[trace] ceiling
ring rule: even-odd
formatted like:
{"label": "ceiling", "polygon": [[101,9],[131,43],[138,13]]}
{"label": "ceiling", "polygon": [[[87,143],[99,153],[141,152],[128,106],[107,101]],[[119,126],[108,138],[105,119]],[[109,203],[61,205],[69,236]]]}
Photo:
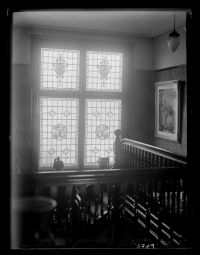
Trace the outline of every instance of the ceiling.
{"label": "ceiling", "polygon": [[66,11],[60,10],[52,11],[33,11],[15,12],[13,16],[13,26],[34,27],[59,28],[61,29],[80,31],[111,33],[133,36],[138,36],[152,38],[171,31],[173,28],[174,16],[176,13],[176,28],[182,27],[186,25],[186,11],[172,10],[132,10],[127,10],[94,10],[90,11],[86,10],[70,10]]}

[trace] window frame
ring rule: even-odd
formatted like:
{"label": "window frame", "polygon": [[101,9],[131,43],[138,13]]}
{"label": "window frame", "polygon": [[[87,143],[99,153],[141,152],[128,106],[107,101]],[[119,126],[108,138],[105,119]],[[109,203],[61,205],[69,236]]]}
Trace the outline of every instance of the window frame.
{"label": "window frame", "polygon": [[[32,61],[31,65],[32,75],[31,79],[33,83],[31,90],[31,111],[32,121],[31,126],[32,128],[31,133],[33,134],[31,138],[33,146],[32,161],[32,165],[36,172],[53,172],[52,168],[46,167],[48,168],[40,167],[39,164],[39,155],[40,151],[39,148],[40,116],[39,102],[40,96],[71,98],[76,98],[79,100],[79,104],[78,135],[78,167],[65,167],[64,171],[70,171],[77,170],[79,171],[89,169],[98,169],[98,166],[84,166],[85,136],[85,103],[86,99],[116,99],[121,100],[121,129],[125,128],[125,124],[123,120],[124,96],[125,96],[124,89],[124,79],[125,61],[124,52],[121,48],[112,46],[108,47],[102,47],[95,43],[95,41],[93,45],[88,45],[84,40],[83,42],[73,39],[71,41],[67,39],[51,38],[38,38],[37,36],[32,38]],[[79,73],[79,90],[75,91],[65,90],[67,91],[61,90],[63,91],[40,90],[40,58],[41,48],[46,48],[67,49],[78,50],[80,58]],[[86,57],[87,51],[112,52],[121,53],[123,57],[122,66],[122,88],[121,92],[105,91],[90,91],[86,90]]]}

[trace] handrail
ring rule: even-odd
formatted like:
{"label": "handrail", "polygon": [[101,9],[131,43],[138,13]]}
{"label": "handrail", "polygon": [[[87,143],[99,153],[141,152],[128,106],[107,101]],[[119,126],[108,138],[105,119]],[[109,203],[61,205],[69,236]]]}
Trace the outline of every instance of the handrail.
{"label": "handrail", "polygon": [[18,174],[18,180],[28,182],[30,179],[31,183],[35,182],[39,184],[46,183],[50,185],[53,184],[59,185],[61,184],[81,184],[88,183],[86,184],[99,183],[116,182],[127,181],[135,179],[139,180],[153,180],[151,179],[157,180],[161,179],[163,180],[169,178],[173,179],[174,178],[184,178],[187,173],[184,168],[174,167],[164,167],[166,168],[158,167],[148,169],[144,168],[140,168],[136,169],[135,168],[121,169],[110,169],[88,170],[78,171],[73,173],[65,171],[57,172],[54,171],[50,172],[38,172],[22,174]]}
{"label": "handrail", "polygon": [[147,144],[133,140],[126,138],[122,139],[121,142],[122,146],[123,144],[127,145],[144,150],[159,156],[162,156],[171,160],[175,161],[184,165],[187,165],[187,158],[184,156],[168,151],[164,149]]}

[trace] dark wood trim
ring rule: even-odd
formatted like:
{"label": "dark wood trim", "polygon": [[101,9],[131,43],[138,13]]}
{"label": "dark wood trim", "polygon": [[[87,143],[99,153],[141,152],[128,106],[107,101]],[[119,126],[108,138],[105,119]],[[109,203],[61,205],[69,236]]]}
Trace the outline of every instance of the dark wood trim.
{"label": "dark wood trim", "polygon": [[125,182],[134,180],[141,181],[159,180],[176,179],[185,178],[186,174],[186,168],[171,167],[167,168],[156,168],[146,169],[142,168],[136,169],[107,169],[91,170],[87,170],[79,171],[75,170],[59,172],[51,171],[53,172],[35,172],[24,174],[18,174],[16,178],[20,181],[30,182],[35,183],[40,185],[45,184],[51,185],[70,184],[85,184],[106,183]]}

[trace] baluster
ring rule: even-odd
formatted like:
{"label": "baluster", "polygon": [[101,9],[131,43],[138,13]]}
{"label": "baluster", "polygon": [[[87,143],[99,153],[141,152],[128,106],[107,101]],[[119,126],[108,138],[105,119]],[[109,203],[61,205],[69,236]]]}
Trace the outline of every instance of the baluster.
{"label": "baluster", "polygon": [[133,166],[133,148],[134,147],[130,146],[130,168],[134,167]]}
{"label": "baluster", "polygon": [[150,168],[151,166],[151,153],[149,151],[148,153],[147,159],[148,163],[147,168]]}
{"label": "baluster", "polygon": [[135,167],[134,166],[134,147],[131,146],[131,168]]}
{"label": "baluster", "polygon": [[108,230],[107,235],[108,245],[111,241],[112,237],[112,227],[111,212],[112,204],[110,196],[108,197],[107,210],[107,226]]}
{"label": "baluster", "polygon": [[125,145],[125,168],[127,168],[127,145]]}
{"label": "baluster", "polygon": [[104,208],[103,195],[103,191],[101,191],[100,198],[100,204],[101,210],[100,213],[102,217],[104,212]]}
{"label": "baluster", "polygon": [[167,180],[166,185],[167,197],[167,201],[166,205],[167,209],[166,207],[167,211],[166,209],[168,215],[170,212],[170,191],[171,193],[170,188],[170,182],[171,181]]}
{"label": "baluster", "polygon": [[123,144],[120,144],[120,168],[123,168]]}
{"label": "baluster", "polygon": [[167,163],[168,161],[168,159],[164,157],[163,158],[163,167],[168,167]]}
{"label": "baluster", "polygon": [[146,201],[146,183],[145,181],[142,185],[142,197],[144,198],[142,198],[144,205]]}
{"label": "baluster", "polygon": [[168,185],[169,187],[168,180],[165,181],[165,185],[164,200],[165,214],[166,217],[168,214],[168,191],[169,193],[168,188],[169,188]]}
{"label": "baluster", "polygon": [[171,167],[172,165],[171,161],[172,163],[173,161],[172,162],[168,157],[166,160],[166,165],[167,167]]}
{"label": "baluster", "polygon": [[166,212],[165,203],[165,197],[166,185],[166,181],[164,180],[162,181],[161,182],[161,193],[160,202],[162,207],[162,211],[165,215]]}
{"label": "baluster", "polygon": [[140,151],[140,167],[143,168],[144,168],[144,163],[145,165],[144,158],[144,151],[142,148]]}
{"label": "baluster", "polygon": [[153,154],[152,153],[148,153],[151,155],[149,156],[150,168],[154,167],[153,166]]}
{"label": "baluster", "polygon": [[137,168],[137,148],[134,147],[134,168]]}
{"label": "baluster", "polygon": [[123,193],[121,194],[120,203],[120,218],[123,220],[125,217],[124,203],[125,199],[125,194]]}
{"label": "baluster", "polygon": [[125,167],[126,169],[128,165],[127,161],[128,155],[127,157],[128,149],[128,145],[125,145],[125,153],[124,157],[125,155],[124,161],[125,159],[124,164],[125,162]]}
{"label": "baluster", "polygon": [[141,182],[139,185],[139,199],[138,199],[140,204],[141,203],[144,201],[142,201],[143,199],[142,189],[143,189]]}
{"label": "baluster", "polygon": [[147,167],[146,164],[146,155],[147,153],[144,149],[143,154],[143,167],[146,168]]}
{"label": "baluster", "polygon": [[70,202],[70,200],[67,196],[67,201],[66,205],[67,203],[65,210],[65,221],[63,225],[64,229],[65,236],[66,235],[68,235],[69,236],[71,232],[71,224],[72,210]]}
{"label": "baluster", "polygon": [[111,210],[112,204],[111,199],[112,198],[108,197],[107,210],[108,214],[107,212],[107,218],[109,222],[111,219]]}
{"label": "baluster", "polygon": [[71,212],[72,208],[71,207],[70,200],[68,197],[67,202],[66,213],[67,223],[70,223],[71,219]]}
{"label": "baluster", "polygon": [[175,212],[175,199],[176,193],[175,195],[176,187],[175,188],[176,181],[174,180],[172,180],[172,200],[171,213],[174,218]]}
{"label": "baluster", "polygon": [[136,168],[136,149],[137,148],[133,147],[133,168]]}
{"label": "baluster", "polygon": [[181,179],[180,182],[180,216],[183,217],[183,190],[184,192],[183,187],[184,189],[183,184],[183,179]]}
{"label": "baluster", "polygon": [[128,168],[128,159],[127,161],[128,157],[128,145],[125,145],[125,168]]}
{"label": "baluster", "polygon": [[142,168],[143,168],[143,150],[140,149],[139,152],[139,167]]}
{"label": "baluster", "polygon": [[126,150],[126,146],[127,145],[123,144],[123,168],[126,168],[126,165],[125,162],[126,164],[125,160]]}
{"label": "baluster", "polygon": [[150,226],[150,209],[149,198],[146,202],[146,229],[149,234]]}
{"label": "baluster", "polygon": [[134,207],[135,211],[134,209],[135,220],[137,223],[138,219],[138,196],[137,189],[138,191],[137,186],[138,186],[136,183],[136,189],[135,198]]}
{"label": "baluster", "polygon": [[186,220],[187,216],[187,204],[186,191],[185,182],[183,179],[182,186],[182,215]]}
{"label": "baluster", "polygon": [[152,208],[153,193],[153,185],[152,181],[149,181],[148,184],[148,190],[147,188],[148,196],[148,201],[150,209]]}
{"label": "baluster", "polygon": [[127,168],[130,168],[130,147],[128,144],[127,149]]}
{"label": "baluster", "polygon": [[158,214],[157,212],[158,220],[158,234],[157,232],[158,236],[158,243],[160,243],[161,238],[162,234],[162,230],[161,232],[162,226],[162,208],[160,207],[158,207]]}
{"label": "baluster", "polygon": [[155,180],[152,180],[152,191],[151,189],[152,193],[151,198],[152,198],[151,203],[151,209],[154,213],[155,211]]}
{"label": "baluster", "polygon": [[132,166],[132,146],[129,146],[129,168],[133,167]]}
{"label": "baluster", "polygon": [[140,156],[141,151],[142,150],[138,149],[138,168],[141,168],[141,154]]}
{"label": "baluster", "polygon": [[170,167],[176,167],[177,166],[176,161],[170,159]]}
{"label": "baluster", "polygon": [[95,208],[94,219],[95,223],[98,219],[98,215],[99,217],[98,212],[98,204],[99,206],[98,202],[99,202],[97,197],[96,196],[95,203]]}
{"label": "baluster", "polygon": [[162,167],[161,158],[160,154],[159,156],[158,154],[158,167]]}
{"label": "baluster", "polygon": [[70,199],[72,210],[71,216],[72,232],[72,236],[73,242],[76,242],[78,237],[80,237],[81,231],[80,225],[81,213],[80,206],[81,208],[81,198],[78,193],[79,193],[78,187],[74,185],[72,188],[71,199]]}
{"label": "baluster", "polygon": [[132,183],[132,194],[131,195],[135,197],[136,193],[136,183],[135,178]]}
{"label": "baluster", "polygon": [[156,167],[156,161],[155,154],[152,153],[152,168],[155,167]]}
{"label": "baluster", "polygon": [[161,164],[161,167],[165,167],[165,158],[161,156],[161,162],[160,160]]}
{"label": "baluster", "polygon": [[123,144],[123,167],[126,168],[126,146],[127,145]]}
{"label": "baluster", "polygon": [[140,149],[136,148],[136,168],[139,168],[139,150]]}
{"label": "baluster", "polygon": [[54,234],[56,233],[58,221],[57,218],[57,208],[54,208],[52,213],[51,228]]}
{"label": "baluster", "polygon": [[150,154],[147,150],[146,152],[146,168],[149,168],[150,166]]}
{"label": "baluster", "polygon": [[155,155],[155,167],[159,167],[158,160],[159,156],[157,155]]}
{"label": "baluster", "polygon": [[91,200],[89,197],[88,202],[87,210],[88,218],[88,225],[91,225]]}
{"label": "baluster", "polygon": [[155,179],[154,185],[154,189],[155,199],[154,197],[155,205],[155,209],[157,213],[157,206],[158,208],[157,203],[157,182]]}
{"label": "baluster", "polygon": [[144,151],[144,168],[147,168],[148,166],[148,152],[146,151]]}
{"label": "baluster", "polygon": [[127,163],[127,168],[130,168],[130,147],[131,146],[127,145],[127,153],[126,151],[127,157],[126,159]]}
{"label": "baluster", "polygon": [[125,146],[126,145],[122,144],[121,153],[121,167],[124,168],[125,168],[124,162],[125,162],[124,156],[124,152],[125,148],[124,150]]}
{"label": "baluster", "polygon": [[176,199],[177,203],[177,207],[176,210],[177,208],[176,212],[179,218],[180,214],[180,179],[178,179],[177,182],[177,201]]}

